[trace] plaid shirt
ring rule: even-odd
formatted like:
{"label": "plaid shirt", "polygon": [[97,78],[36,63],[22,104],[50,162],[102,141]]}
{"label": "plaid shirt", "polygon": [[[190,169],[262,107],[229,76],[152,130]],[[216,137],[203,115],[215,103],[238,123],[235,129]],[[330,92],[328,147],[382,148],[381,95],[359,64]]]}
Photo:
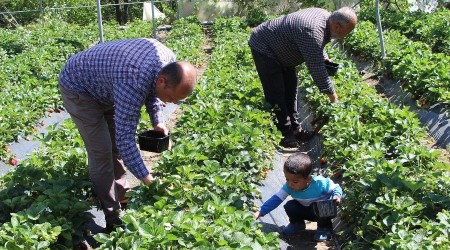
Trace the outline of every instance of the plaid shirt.
{"label": "plaid shirt", "polygon": [[153,125],[163,122],[162,103],[157,97],[155,91],[155,84],[156,78],[162,67],[171,62],[175,62],[175,56],[172,51],[156,40],[141,38],[142,39],[121,40],[102,43],[71,57],[62,70],[59,77],[59,82],[61,86],[70,90],[86,94],[102,104],[114,106],[115,118],[116,143],[124,163],[137,178],[143,178],[149,174],[137,148],[135,135],[140,117],[142,105],[146,106],[147,111],[150,115]]}
{"label": "plaid shirt", "polygon": [[325,46],[331,39],[327,21],[330,13],[323,9],[315,8],[308,8],[264,22],[254,29],[249,41],[249,46],[256,51],[276,60],[284,67],[294,67],[305,62],[315,83],[319,88],[322,93],[334,93],[334,88],[333,84],[328,76],[324,63],[324,59],[329,57],[324,50]]}

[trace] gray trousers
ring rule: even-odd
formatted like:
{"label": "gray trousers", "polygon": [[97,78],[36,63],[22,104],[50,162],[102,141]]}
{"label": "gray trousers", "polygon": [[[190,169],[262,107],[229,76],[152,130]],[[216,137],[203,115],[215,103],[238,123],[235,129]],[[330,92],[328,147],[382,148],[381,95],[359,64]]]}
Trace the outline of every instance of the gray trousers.
{"label": "gray trousers", "polygon": [[76,125],[85,144],[88,156],[88,166],[90,178],[93,184],[94,190],[101,204],[105,217],[106,223],[111,223],[119,217],[120,207],[120,201],[125,199],[125,193],[130,189],[126,180],[126,171],[118,152],[115,141],[114,118],[114,107],[107,105],[102,105],[87,95],[78,93],[61,87],[60,90],[64,106]]}

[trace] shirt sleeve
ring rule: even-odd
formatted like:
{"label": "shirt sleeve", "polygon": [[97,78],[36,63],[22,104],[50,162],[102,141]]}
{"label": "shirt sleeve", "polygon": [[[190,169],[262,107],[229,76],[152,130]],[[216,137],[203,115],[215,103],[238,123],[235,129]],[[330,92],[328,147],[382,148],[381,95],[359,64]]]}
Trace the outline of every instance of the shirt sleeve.
{"label": "shirt sleeve", "polygon": [[302,53],[305,60],[306,65],[316,85],[319,89],[321,93],[331,94],[335,92],[333,83],[331,81],[326,70],[324,62],[326,54],[324,50],[325,44],[322,44],[320,38],[324,34],[317,34],[313,31],[309,31],[308,36],[299,43],[300,48],[299,49]]}
{"label": "shirt sleeve", "polygon": [[331,193],[331,197],[333,197],[335,195],[342,197],[343,193],[343,191],[341,187],[337,184],[333,182],[330,178],[325,178],[324,180],[326,181],[327,193]]}
{"label": "shirt sleeve", "polygon": [[146,101],[146,109],[151,119],[152,125],[154,126],[165,121],[164,120],[162,109],[162,102],[157,98],[155,94],[154,94],[150,96],[149,96]]}
{"label": "shirt sleeve", "polygon": [[138,87],[144,85],[139,82],[141,78],[138,77],[139,74],[132,69],[130,69],[128,75],[122,79],[121,83],[115,85],[114,93],[115,103],[115,122],[116,144],[123,161],[125,165],[136,178],[141,179],[147,176],[149,172],[144,163],[137,147],[135,133],[136,135],[137,125],[139,121],[141,113],[141,109],[144,104],[146,92]]}
{"label": "shirt sleeve", "polygon": [[288,195],[284,190],[285,189],[281,189],[278,193],[275,194],[261,206],[260,211],[260,215],[263,216],[264,216],[269,213],[276,208],[286,199]]}
{"label": "shirt sleeve", "polygon": [[342,197],[343,195],[343,191],[341,187],[339,186],[341,185],[335,184],[333,182],[333,188],[332,192],[333,196],[338,195],[336,196]]}

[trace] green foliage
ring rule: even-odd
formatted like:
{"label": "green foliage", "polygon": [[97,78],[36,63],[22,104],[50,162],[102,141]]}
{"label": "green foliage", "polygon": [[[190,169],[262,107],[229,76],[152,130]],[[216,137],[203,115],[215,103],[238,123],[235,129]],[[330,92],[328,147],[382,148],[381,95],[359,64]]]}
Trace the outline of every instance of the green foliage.
{"label": "green foliage", "polygon": [[32,154],[29,159],[24,160],[15,170],[8,173],[0,179],[0,208],[2,212],[0,216],[0,245],[10,249],[70,249],[75,244],[79,243],[83,238],[82,227],[90,219],[88,212],[92,204],[85,200],[92,195],[92,189],[87,172],[86,155],[82,141],[72,122],[68,120],[58,131],[50,129],[49,133],[40,135],[41,148]]}
{"label": "green foliage", "polygon": [[321,156],[326,158],[329,163],[330,172],[344,173],[343,184],[346,195],[342,209],[341,219],[353,227],[356,238],[347,244],[348,249],[426,249],[430,248],[445,249],[449,244],[448,237],[443,237],[450,229],[448,222],[448,212],[449,206],[448,189],[442,188],[449,183],[449,165],[440,162],[438,152],[420,144],[426,133],[413,113],[405,108],[399,108],[382,99],[373,88],[363,84],[354,64],[347,61],[334,51],[329,51],[329,55],[344,66],[334,78],[342,103],[330,105],[328,101],[316,91],[312,80],[304,68],[300,72],[302,79],[301,84],[307,91],[308,102],[321,118],[325,118],[329,122],[321,129],[324,140]]}
{"label": "green foliage", "polygon": [[172,25],[173,29],[171,30],[169,36],[171,37],[166,41],[166,45],[173,50],[176,55],[178,60],[183,60],[188,61],[198,66],[201,62],[202,57],[201,46],[204,39],[204,35],[200,26],[200,22],[197,17],[191,16],[174,21]]}
{"label": "green foliage", "polygon": [[[450,10],[442,9],[438,9],[433,12],[429,13],[420,10],[412,12],[398,11],[390,9],[381,11],[381,21],[384,29],[393,29],[397,30],[410,39],[414,41],[421,41],[429,45],[434,53],[448,53],[450,50],[450,29],[448,29],[450,16]],[[363,8],[358,14],[359,19],[369,21],[376,23],[373,7],[367,5],[367,8]]]}
{"label": "green foliage", "polygon": [[[97,21],[97,7],[95,1],[87,0],[42,0],[42,6],[38,5],[40,1],[12,0],[1,3],[8,11],[25,11],[14,15],[15,20],[21,25],[25,25],[36,22],[40,22],[43,17],[46,19],[58,19],[64,22],[72,23],[80,25],[87,25]],[[102,9],[102,19],[105,21],[109,21],[116,20],[116,6],[104,6]],[[128,5],[128,16],[130,21],[141,18],[142,16],[142,5]],[[5,27],[9,25],[8,21],[4,19],[4,16],[0,16],[0,26]],[[109,0],[102,0],[101,3],[103,5],[116,3],[115,1]],[[119,1],[120,3],[124,3],[124,1]]]}
{"label": "green foliage", "polygon": [[[418,101],[418,106],[427,107],[436,103],[441,103],[447,105],[450,103],[450,74],[450,56],[440,53],[433,53],[427,43],[412,41],[396,30],[388,30],[383,33],[385,41],[385,47],[387,55],[385,69],[389,73],[396,79],[402,80],[404,89],[414,95]],[[381,53],[378,46],[379,42],[377,38],[378,36],[374,26],[371,22],[365,21],[359,23],[356,29],[345,39],[344,44],[352,53],[364,59],[374,60],[376,63],[381,64]]]}
{"label": "green foliage", "polygon": [[[7,39],[0,41],[0,51],[4,51],[2,59],[2,80],[0,84],[3,90],[0,95],[0,144],[2,148],[7,144],[15,140],[20,136],[25,137],[36,132],[39,119],[43,117],[50,108],[56,110],[61,107],[60,95],[57,86],[58,75],[65,62],[72,54],[88,47],[96,37],[93,29],[85,30],[78,26],[56,21],[48,22],[45,30],[39,25],[31,25],[26,28],[21,28],[13,30],[0,29],[0,34]],[[5,157],[3,152],[1,158]]]}

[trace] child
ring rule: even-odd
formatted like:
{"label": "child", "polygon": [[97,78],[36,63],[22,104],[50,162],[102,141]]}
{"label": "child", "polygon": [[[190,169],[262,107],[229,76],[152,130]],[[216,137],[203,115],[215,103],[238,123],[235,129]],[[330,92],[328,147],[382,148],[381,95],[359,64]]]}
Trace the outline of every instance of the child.
{"label": "child", "polygon": [[277,207],[290,195],[293,199],[287,202],[284,206],[286,212],[289,218],[290,223],[283,229],[282,233],[288,236],[293,235],[305,229],[305,219],[309,221],[317,221],[318,227],[314,237],[315,241],[325,241],[329,239],[332,226],[331,218],[325,219],[320,219],[315,215],[311,205],[312,202],[321,200],[334,199],[339,203],[342,196],[342,191],[341,187],[328,178],[321,176],[311,176],[312,164],[309,156],[303,153],[296,153],[288,157],[284,165],[284,173],[286,182],[281,189],[261,206],[260,211],[255,213],[256,219],[267,214]]}

